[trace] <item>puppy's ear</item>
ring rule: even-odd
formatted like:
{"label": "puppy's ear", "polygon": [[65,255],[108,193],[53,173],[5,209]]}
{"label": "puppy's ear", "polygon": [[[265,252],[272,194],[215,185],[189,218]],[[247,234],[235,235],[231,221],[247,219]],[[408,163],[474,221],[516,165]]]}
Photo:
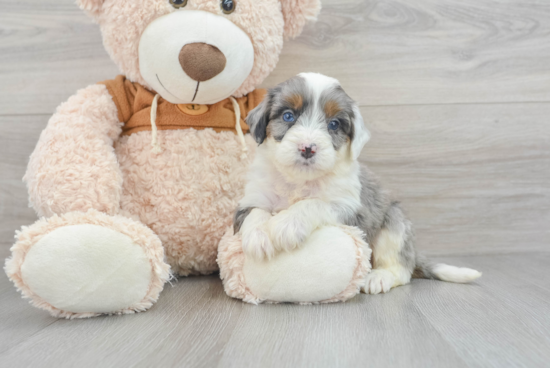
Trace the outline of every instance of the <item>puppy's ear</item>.
{"label": "puppy's ear", "polygon": [[365,126],[364,121],[358,106],[354,105],[353,109],[354,115],[353,124],[354,132],[352,141],[350,146],[351,156],[353,160],[357,160],[361,152],[365,145],[370,139],[371,135]]}
{"label": "puppy's ear", "polygon": [[259,145],[263,143],[267,136],[267,126],[269,122],[271,111],[271,97],[269,92],[268,94],[260,104],[249,113],[246,119],[246,122],[250,129],[251,134]]}
{"label": "puppy's ear", "polygon": [[285,24],[284,29],[284,34],[286,38],[295,38],[300,34],[308,21],[315,21],[321,9],[321,0],[281,0],[282,10]]}
{"label": "puppy's ear", "polygon": [[105,0],[77,0],[77,4],[81,9],[85,11],[94,18],[98,16],[101,13],[104,1]]}

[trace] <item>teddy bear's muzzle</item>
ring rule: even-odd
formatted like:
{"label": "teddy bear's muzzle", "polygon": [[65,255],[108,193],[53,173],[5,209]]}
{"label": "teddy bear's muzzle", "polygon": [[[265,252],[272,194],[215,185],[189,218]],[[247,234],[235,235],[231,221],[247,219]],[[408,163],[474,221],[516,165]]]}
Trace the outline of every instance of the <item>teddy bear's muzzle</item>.
{"label": "teddy bear's muzzle", "polygon": [[182,68],[189,77],[198,82],[203,82],[211,79],[220,74],[226,67],[227,60],[224,54],[216,47],[212,45],[204,43],[191,43],[183,46],[179,54],[179,61]]}
{"label": "teddy bear's muzzle", "polygon": [[159,17],[149,24],[142,34],[139,43],[139,62],[141,75],[151,88],[161,95],[163,99],[173,104],[214,104],[226,99],[238,89],[249,76],[254,65],[255,53],[251,38],[237,25],[226,17],[200,10],[186,10],[173,12]]}

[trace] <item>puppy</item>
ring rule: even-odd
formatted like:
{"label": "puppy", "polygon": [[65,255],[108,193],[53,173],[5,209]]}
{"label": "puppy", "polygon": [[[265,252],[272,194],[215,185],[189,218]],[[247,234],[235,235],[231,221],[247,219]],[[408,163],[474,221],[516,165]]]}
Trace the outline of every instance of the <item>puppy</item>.
{"label": "puppy", "polygon": [[259,145],[254,162],[251,167],[244,197],[240,202],[234,218],[234,232],[241,232],[244,252],[259,259],[273,257],[277,252],[288,251],[300,246],[316,228],[329,225],[342,224],[359,227],[373,250],[373,271],[369,274],[363,291],[372,294],[384,293],[397,286],[408,284],[413,276],[462,283],[469,282],[481,276],[478,271],[441,264],[433,265],[416,254],[411,224],[397,203],[391,200],[381,188],[372,173],[357,161],[362,149],[370,137],[358,107],[344,91],[337,80],[320,74],[303,73],[271,89],[263,102],[249,114],[247,121],[253,136]]}

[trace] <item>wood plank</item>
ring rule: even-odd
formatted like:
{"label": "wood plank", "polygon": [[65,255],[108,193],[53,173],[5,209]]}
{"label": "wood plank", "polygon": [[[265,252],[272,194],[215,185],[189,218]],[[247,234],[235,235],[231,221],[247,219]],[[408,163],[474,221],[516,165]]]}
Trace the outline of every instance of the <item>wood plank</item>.
{"label": "wood plank", "polygon": [[225,349],[219,366],[228,367],[356,367],[362,366],[375,367],[424,367],[430,366],[451,367],[463,367],[464,363],[451,346],[445,343],[443,338],[439,336],[412,303],[404,289],[397,289],[390,294],[374,296],[361,295],[344,304],[312,306],[281,305],[247,306],[241,315],[239,322]]}
{"label": "wood plank", "polygon": [[[36,364],[46,367],[95,366],[109,367],[126,366],[173,366],[202,367],[223,366],[248,367],[321,366],[325,367],[352,366],[369,362],[369,366],[423,367],[432,362],[448,367],[462,367],[464,363],[423,318],[403,292],[398,290],[386,297],[369,298],[363,295],[350,303],[318,306],[273,305],[251,306],[229,298],[223,293],[219,279],[215,276],[180,280],[173,288],[167,287],[162,294],[159,303],[149,312],[131,316],[98,318],[87,320],[59,321],[27,338],[0,355],[2,362],[17,362],[18,367]],[[410,338],[413,331],[416,338]]]}
{"label": "wood plank", "polygon": [[[324,9],[318,23],[310,26],[298,40],[287,42],[276,71],[265,81],[264,86],[270,86],[303,71],[317,71],[339,78],[351,94],[364,105],[465,103],[550,100],[550,77],[547,67],[550,63],[550,5],[536,0],[465,0],[458,3],[452,0],[385,1],[381,0],[323,0]],[[79,89],[93,83],[114,77],[119,72],[103,48],[99,29],[74,5],[73,0],[45,0],[40,2],[0,0],[0,29],[3,35],[0,43],[0,114],[23,114],[52,113],[56,107]]]}
{"label": "wood plank", "polygon": [[[29,304],[28,300],[22,299],[21,294],[17,292],[13,284],[9,281],[4,272],[0,272],[0,354],[8,350],[47,327],[59,320],[49,316],[49,314],[41,312]],[[0,244],[0,257],[2,266],[5,260],[10,254],[8,245]]]}
{"label": "wood plank", "polygon": [[[4,293],[7,290],[13,290],[14,286],[8,279],[5,275],[4,273],[0,273],[0,295]],[[7,244],[1,244],[0,242],[0,260],[3,264],[4,260],[10,256],[9,245]],[[0,344],[1,347],[3,345],[1,344]],[[1,300],[1,295],[0,298]]]}
{"label": "wood plank", "polygon": [[[550,339],[550,292],[516,276],[506,263],[492,256],[438,258],[446,263],[479,268],[485,275],[474,285],[462,285],[426,280],[414,280],[411,285],[398,288],[387,294],[374,296],[361,295],[346,303],[320,306],[270,305],[253,306],[231,299],[224,294],[218,276],[182,279],[172,287],[166,286],[159,302],[149,312],[120,317],[107,317],[72,321],[60,320],[44,327],[39,323],[52,321],[45,313],[32,308],[22,300],[9,299],[2,292],[0,300],[2,324],[10,327],[0,329],[0,346],[8,348],[0,352],[0,361],[11,366],[28,366],[38,364],[45,367],[95,366],[110,367],[124,366],[249,367],[347,367],[367,365],[371,367],[422,367],[431,366],[462,367],[517,366],[544,367],[550,356],[547,346]],[[500,259],[513,260],[520,256],[526,261],[535,259],[538,254],[504,256]],[[545,272],[547,264],[533,262],[532,272]],[[14,344],[4,345],[9,338],[13,338]]]}
{"label": "wood plank", "polygon": [[550,115],[550,104],[492,104],[488,105],[448,105],[426,106],[372,107],[362,109],[373,136],[360,157],[381,178],[382,182],[402,203],[416,227],[418,248],[432,254],[456,254],[537,250],[548,252],[550,243],[550,176],[550,125],[547,120]]}
{"label": "wood plank", "polygon": [[[550,263],[550,253],[544,253],[524,254],[523,253],[511,255],[495,255],[491,256],[491,262],[495,268],[502,270],[513,278],[512,285],[517,285],[521,286],[528,283],[537,288],[532,287],[536,292],[538,288],[550,293],[550,272],[540,272],[547,268]],[[545,291],[538,294],[542,296],[546,295]],[[550,299],[545,298],[546,303],[550,303]],[[475,262],[475,257],[472,257],[472,261]],[[550,316],[550,313],[546,315]]]}
{"label": "wood plank", "polygon": [[[173,287],[167,285],[162,293],[160,302],[147,312],[134,315],[103,317],[84,320],[60,320],[0,354],[0,361],[17,364],[13,366],[71,367],[78,366],[84,367],[159,366],[215,366],[220,356],[220,352],[236,322],[243,307],[242,303],[228,298],[225,294],[218,276],[191,277],[175,283]],[[44,313],[34,309],[35,315]]]}
{"label": "wood plank", "polygon": [[457,261],[464,263],[483,272],[484,286],[516,315],[516,320],[520,322],[527,331],[536,331],[550,347],[550,275],[546,272],[540,272],[547,268],[550,260],[550,253],[532,253],[526,254],[522,253],[511,255],[471,256],[457,258]]}
{"label": "wood plank", "polygon": [[79,89],[106,79],[111,78],[117,74],[117,68],[112,62],[103,47],[99,28],[75,4],[73,0],[46,0],[38,2],[0,0],[0,25],[3,36],[0,40],[0,83],[3,87],[0,92],[0,114],[26,114],[53,113],[56,107]]}
{"label": "wood plank", "polygon": [[39,311],[30,305],[28,300],[22,299],[20,294],[16,291],[13,285],[7,278],[3,272],[0,276],[0,355],[6,351],[14,347],[58,321],[58,319],[52,317],[45,313]]}
{"label": "wood plank", "polygon": [[29,158],[38,140],[40,133],[45,127],[49,118],[49,115],[31,115],[29,116],[0,116],[0,220],[0,247],[10,246],[13,242],[15,231],[19,229],[24,225],[29,225],[36,221],[37,217],[33,209],[28,207],[28,197],[27,190],[22,180]]}
{"label": "wood plank", "polygon": [[277,69],[263,85],[272,85],[300,72],[315,71],[338,78],[350,94],[363,105],[384,105],[540,101],[550,101],[550,74],[547,67],[550,63],[550,3],[533,0],[464,0],[459,2],[451,0],[343,0],[325,0],[319,22],[310,26],[297,41],[287,43]]}
{"label": "wood plank", "polygon": [[[418,287],[418,281],[410,290],[410,297],[414,303],[448,343],[452,345],[468,366],[483,366],[500,367],[504,366],[525,367],[546,367],[550,354],[549,344],[550,340],[550,319],[547,313],[550,307],[550,292],[537,287],[527,280],[521,281],[499,262],[494,262],[494,256],[476,257],[470,256],[438,259],[446,263],[474,267],[484,272],[484,276],[472,285],[453,284],[434,281],[419,281],[424,287]],[[546,272],[547,266],[536,268],[538,272]],[[523,255],[531,259],[537,258],[537,254]]]}

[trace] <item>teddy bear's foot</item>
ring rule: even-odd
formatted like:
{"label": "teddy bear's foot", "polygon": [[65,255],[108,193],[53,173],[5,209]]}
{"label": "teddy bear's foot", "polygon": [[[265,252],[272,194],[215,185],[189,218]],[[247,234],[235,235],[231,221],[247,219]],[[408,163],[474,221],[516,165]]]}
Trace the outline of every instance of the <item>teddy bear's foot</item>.
{"label": "teddy bear's foot", "polygon": [[13,256],[6,261],[6,271],[9,277],[23,293],[24,297],[28,297],[35,306],[49,311],[54,317],[79,318],[96,316],[102,314],[115,314],[132,313],[147,310],[158,298],[159,294],[169,277],[169,267],[164,261],[164,252],[159,238],[148,228],[140,223],[121,216],[111,216],[93,210],[86,212],[74,212],[41,220],[17,234],[18,240],[12,248]]}
{"label": "teddy bear's foot", "polygon": [[354,227],[342,226],[330,226],[315,230],[302,246],[292,251],[279,253],[272,258],[260,260],[246,255],[242,249],[240,235],[235,235],[230,228],[219,245],[218,261],[225,290],[228,295],[255,304],[263,302],[289,302],[305,304],[345,301],[355,296],[364,285],[364,280],[371,267],[370,262],[371,251],[363,240],[361,231]]}

